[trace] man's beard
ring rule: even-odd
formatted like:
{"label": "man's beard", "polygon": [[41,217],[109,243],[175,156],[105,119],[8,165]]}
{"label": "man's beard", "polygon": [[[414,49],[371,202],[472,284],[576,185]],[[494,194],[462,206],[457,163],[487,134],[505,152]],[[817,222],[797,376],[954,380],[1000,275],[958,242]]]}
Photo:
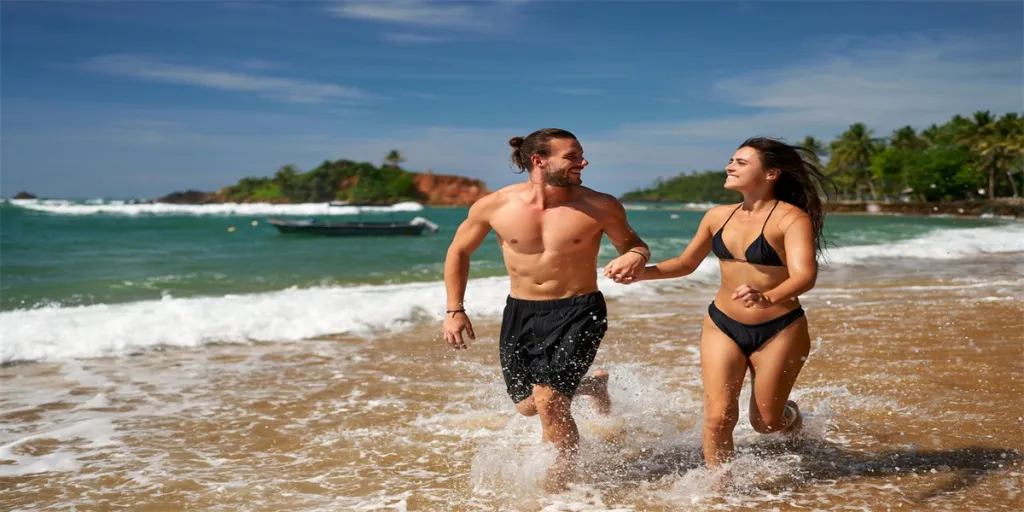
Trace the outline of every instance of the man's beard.
{"label": "man's beard", "polygon": [[568,170],[557,172],[548,172],[544,174],[544,184],[556,187],[572,187],[581,185],[582,181],[580,178],[575,178],[571,176]]}

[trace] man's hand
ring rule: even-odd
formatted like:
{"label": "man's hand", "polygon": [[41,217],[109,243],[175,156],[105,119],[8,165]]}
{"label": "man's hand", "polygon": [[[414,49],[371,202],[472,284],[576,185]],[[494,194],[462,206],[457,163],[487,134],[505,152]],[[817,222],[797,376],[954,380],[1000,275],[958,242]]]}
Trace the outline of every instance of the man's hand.
{"label": "man's hand", "polygon": [[747,285],[741,285],[736,289],[732,295],[733,300],[741,301],[746,308],[755,307],[759,309],[766,309],[772,305],[771,300],[764,295],[761,291],[754,289]]}
{"label": "man's hand", "polygon": [[467,314],[464,312],[447,313],[442,328],[445,341],[448,345],[457,350],[462,349],[467,349],[462,331],[465,330],[470,340],[475,340],[475,335],[471,323]]}
{"label": "man's hand", "polygon": [[646,267],[646,260],[643,255],[636,252],[627,252],[608,263],[604,269],[604,275],[617,283],[624,284],[629,284],[635,281],[644,271]]}

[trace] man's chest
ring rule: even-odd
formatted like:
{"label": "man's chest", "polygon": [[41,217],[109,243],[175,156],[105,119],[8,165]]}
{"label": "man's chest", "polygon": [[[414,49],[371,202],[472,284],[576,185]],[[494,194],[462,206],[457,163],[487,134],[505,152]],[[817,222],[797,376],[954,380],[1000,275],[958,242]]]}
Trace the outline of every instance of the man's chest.
{"label": "man's chest", "polygon": [[539,252],[545,250],[554,250],[563,251],[592,246],[595,240],[599,240],[602,230],[599,221],[587,213],[570,207],[560,207],[545,209],[515,208],[509,209],[492,221],[492,227],[498,235],[500,243],[509,246],[518,252]]}

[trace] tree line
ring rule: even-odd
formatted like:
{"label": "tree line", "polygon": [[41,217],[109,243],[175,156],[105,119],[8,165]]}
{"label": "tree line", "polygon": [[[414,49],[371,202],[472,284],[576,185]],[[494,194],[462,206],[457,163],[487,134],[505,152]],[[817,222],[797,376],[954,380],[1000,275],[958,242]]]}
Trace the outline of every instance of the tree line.
{"label": "tree line", "polygon": [[[1024,189],[1024,117],[1015,112],[998,117],[987,111],[977,111],[970,117],[956,115],[942,125],[933,124],[919,132],[910,125],[895,130],[887,136],[878,136],[863,123],[854,123],[834,140],[827,142],[808,136],[799,145],[808,150],[809,155],[836,184],[839,200],[862,201],[866,200],[881,201],[908,200],[930,201],[1006,197],[1020,197]],[[657,180],[652,187],[630,192],[622,196],[622,200],[645,201],[714,202],[723,203],[739,201],[739,194],[722,188],[723,170],[715,170],[689,174],[681,174],[667,180]]]}

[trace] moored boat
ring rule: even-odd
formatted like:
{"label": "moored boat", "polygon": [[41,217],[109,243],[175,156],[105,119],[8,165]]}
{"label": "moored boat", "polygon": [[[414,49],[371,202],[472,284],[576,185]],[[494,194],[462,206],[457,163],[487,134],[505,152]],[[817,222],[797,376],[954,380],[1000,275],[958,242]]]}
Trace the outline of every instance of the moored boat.
{"label": "moored boat", "polygon": [[379,221],[365,222],[367,221],[343,222],[324,221],[315,218],[290,220],[286,219],[270,218],[266,220],[284,234],[306,234],[328,236],[417,236],[427,233],[432,234],[439,230],[438,225],[422,217],[418,217],[406,222]]}

